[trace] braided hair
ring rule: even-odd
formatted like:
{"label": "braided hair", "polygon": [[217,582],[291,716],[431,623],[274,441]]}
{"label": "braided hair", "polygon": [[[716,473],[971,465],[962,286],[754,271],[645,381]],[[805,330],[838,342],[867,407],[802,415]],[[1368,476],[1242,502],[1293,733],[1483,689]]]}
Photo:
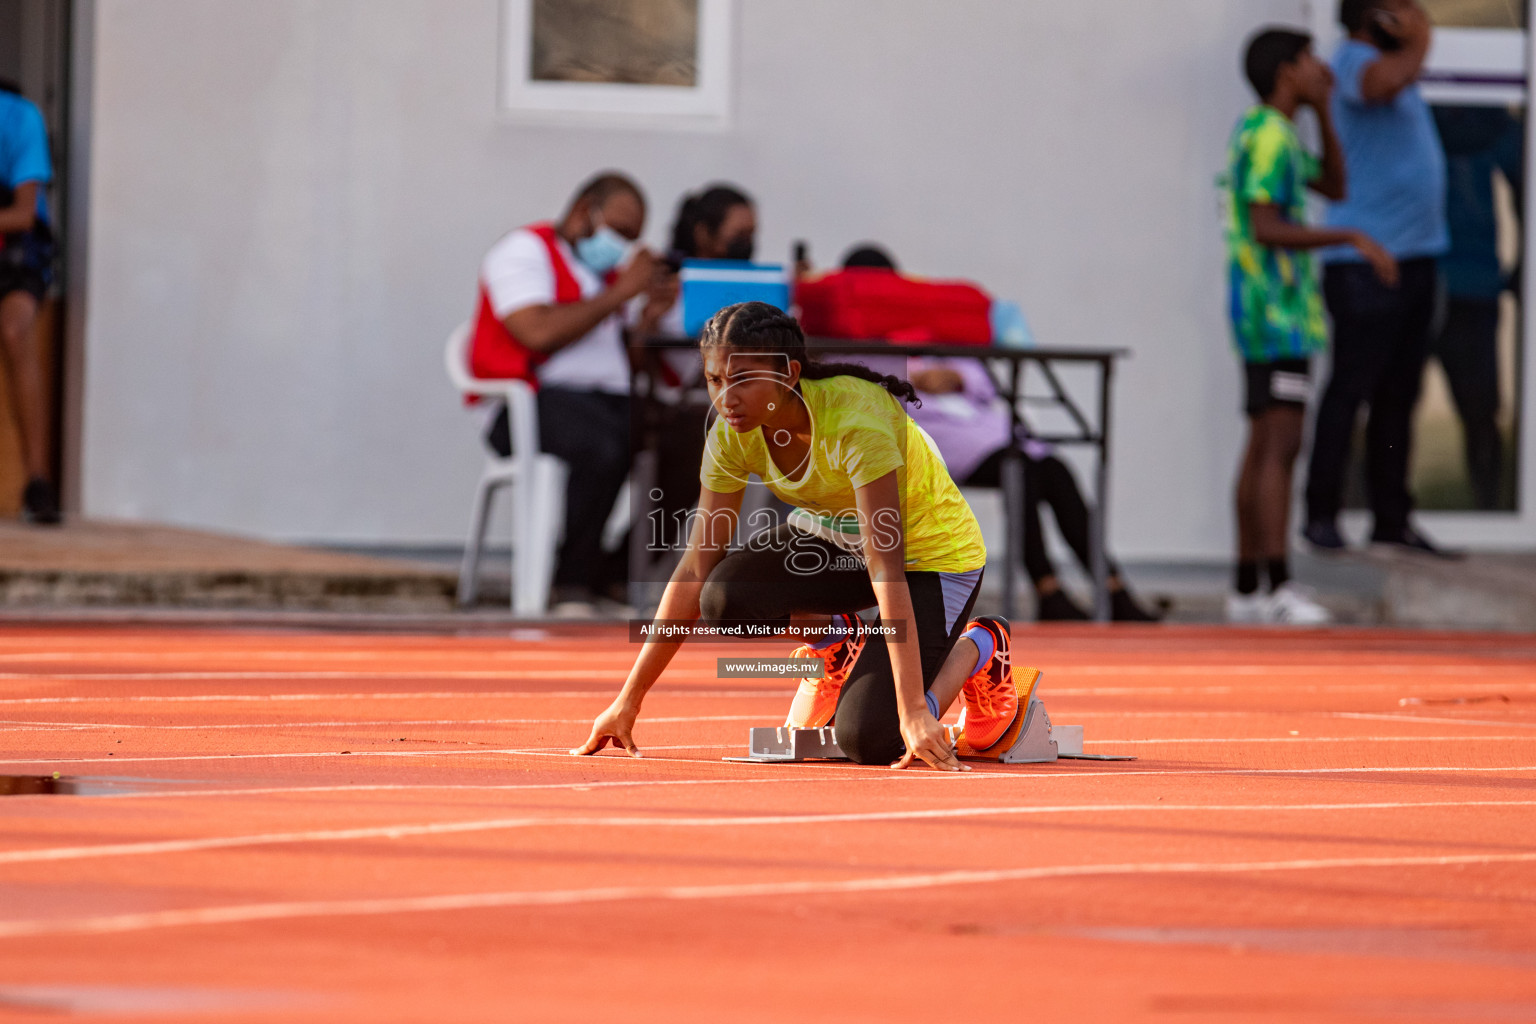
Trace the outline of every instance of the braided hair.
{"label": "braided hair", "polygon": [[700,348],[728,347],[747,353],[780,354],[801,365],[801,379],[820,380],[838,376],[851,376],[879,385],[900,401],[921,406],[915,387],[908,381],[896,376],[883,374],[860,364],[816,361],[807,350],[805,335],[797,320],[773,306],[762,302],[746,302],[726,307],[716,313],[705,325],[700,340]]}

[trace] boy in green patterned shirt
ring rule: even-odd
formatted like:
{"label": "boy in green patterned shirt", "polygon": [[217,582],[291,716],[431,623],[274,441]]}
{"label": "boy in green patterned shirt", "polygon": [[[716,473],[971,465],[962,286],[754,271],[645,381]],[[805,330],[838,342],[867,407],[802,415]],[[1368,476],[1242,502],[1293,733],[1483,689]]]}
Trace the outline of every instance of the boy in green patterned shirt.
{"label": "boy in green patterned shirt", "polygon": [[[1228,621],[1318,624],[1331,620],[1328,611],[1290,584],[1287,549],[1292,473],[1300,448],[1305,407],[1310,390],[1309,356],[1327,346],[1327,328],[1311,250],[1340,244],[1356,246],[1389,285],[1396,278],[1396,263],[1379,245],[1358,231],[1310,228],[1305,217],[1308,188],[1336,201],[1346,193],[1343,156],[1330,116],[1332,72],[1313,54],[1309,35],[1285,29],[1267,29],[1250,40],[1244,71],[1262,103],[1245,113],[1231,140],[1227,177],[1230,313],[1236,345],[1244,361],[1249,438],[1237,487],[1238,555],[1235,592],[1226,600]],[[1314,109],[1324,143],[1321,160],[1303,148],[1293,121],[1302,107]],[[1260,562],[1267,568],[1270,592],[1259,593]]]}

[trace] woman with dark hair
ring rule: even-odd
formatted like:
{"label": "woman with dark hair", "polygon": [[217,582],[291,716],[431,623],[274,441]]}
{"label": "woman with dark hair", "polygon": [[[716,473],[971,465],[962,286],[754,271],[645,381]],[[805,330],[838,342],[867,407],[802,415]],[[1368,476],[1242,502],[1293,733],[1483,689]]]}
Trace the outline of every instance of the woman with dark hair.
{"label": "woman with dark hair", "polygon": [[[673,226],[669,257],[674,260],[694,259],[750,261],[754,256],[757,221],[754,203],[746,193],[732,185],[716,184],[684,197],[679,206]],[[682,304],[680,300],[667,311],[660,324],[662,334],[677,337],[684,336]],[[669,354],[668,362],[681,379],[690,380],[697,372],[697,362],[690,353]]]}
{"label": "woman with dark hair", "polygon": [[688,258],[751,261],[755,251],[756,214],[753,202],[744,192],[730,185],[716,184],[694,194],[685,196],[679,208],[672,235],[672,249],[675,254]]}
{"label": "woman with dark hair", "polygon": [[[708,422],[708,405],[698,395],[696,389],[658,388],[658,401],[649,411],[658,438],[655,482],[665,522],[673,522],[678,512],[688,510],[698,488],[697,469],[703,450],[703,435]],[[682,198],[673,227],[669,259],[752,259],[757,216],[751,199],[742,191],[726,184],[716,184]],[[659,356],[678,385],[697,385],[700,359],[690,350],[663,351]],[[680,298],[661,317],[656,329],[663,337],[680,338],[686,335]]]}
{"label": "woman with dark hair", "polygon": [[[701,622],[733,636],[794,629],[810,641],[795,656],[823,661],[822,678],[802,680],[786,723],[795,727],[832,724],[842,750],[857,763],[910,765],[915,757],[941,770],[964,770],[938,721],[949,705],[963,697],[966,720],[958,754],[987,754],[1010,743],[1039,673],[1009,668],[1009,624],[993,617],[970,619],[987,557],[979,526],[930,440],[909,418],[903,404],[916,398],[911,383],[853,364],[820,364],[808,353],[800,324],[769,304],[751,302],[725,308],[708,322],[701,340],[705,378],[717,419],[709,432],[688,546],[664,593],[656,618],[662,624]],[[611,742],[638,757],[633,731],[643,701],[684,640],[652,631],[616,701],[597,718],[586,742],[572,753],[593,754]],[[796,506],[787,521],[761,534],[741,550],[729,551],[747,479],[758,475],[776,496]],[[855,612],[878,605],[877,627],[867,632]]]}

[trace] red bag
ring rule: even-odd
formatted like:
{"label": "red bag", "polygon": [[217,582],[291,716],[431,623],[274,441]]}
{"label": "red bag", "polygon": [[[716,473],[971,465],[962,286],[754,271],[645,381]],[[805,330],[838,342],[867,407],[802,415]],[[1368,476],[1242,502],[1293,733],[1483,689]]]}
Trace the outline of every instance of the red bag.
{"label": "red bag", "polygon": [[967,282],[924,280],[877,268],[848,268],[798,282],[796,293],[802,327],[809,336],[914,343],[991,344],[991,297],[980,288]]}

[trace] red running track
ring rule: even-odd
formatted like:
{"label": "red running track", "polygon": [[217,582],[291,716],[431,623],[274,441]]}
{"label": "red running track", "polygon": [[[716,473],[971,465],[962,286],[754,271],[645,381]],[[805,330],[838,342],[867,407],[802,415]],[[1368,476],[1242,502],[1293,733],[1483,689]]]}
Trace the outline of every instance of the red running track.
{"label": "red running track", "polygon": [[177,1021],[901,1021],[1536,1021],[1536,638],[1392,633],[1066,628],[1015,631],[1016,651],[1046,670],[1041,692],[1056,722],[1085,725],[1089,751],[1134,753],[1140,761],[982,768],[962,776],[833,765],[763,766],[722,763],[744,749],[747,727],[782,720],[789,686],[715,678],[721,653],[784,654],[782,647],[689,649],[652,696],[639,735],[646,759],[566,757],[627,670],[633,651],[619,627],[576,627],[493,638],[59,628],[11,631],[0,638],[0,774],[61,774],[100,794],[0,797],[0,1021],[76,1016]]}

